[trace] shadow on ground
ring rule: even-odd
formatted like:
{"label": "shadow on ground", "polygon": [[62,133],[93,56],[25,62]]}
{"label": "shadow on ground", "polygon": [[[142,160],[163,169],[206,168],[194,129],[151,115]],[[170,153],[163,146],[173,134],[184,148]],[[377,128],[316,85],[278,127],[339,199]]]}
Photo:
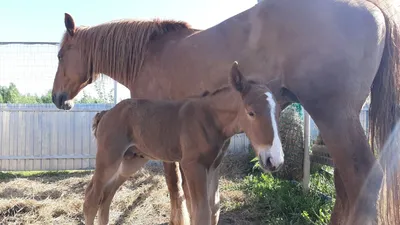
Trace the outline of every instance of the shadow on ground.
{"label": "shadow on ground", "polygon": [[38,181],[42,181],[47,183],[56,182],[61,180],[68,179],[74,177],[83,177],[94,173],[91,169],[87,171],[40,171],[18,172],[0,172],[0,183],[3,182],[7,182],[13,179],[20,178],[24,178],[30,180]]}

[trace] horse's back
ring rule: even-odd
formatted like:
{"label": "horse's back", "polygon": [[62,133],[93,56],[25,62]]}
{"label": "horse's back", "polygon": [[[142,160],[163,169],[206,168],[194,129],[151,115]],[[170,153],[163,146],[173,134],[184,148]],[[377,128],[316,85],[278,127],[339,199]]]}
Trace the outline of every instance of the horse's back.
{"label": "horse's back", "polygon": [[351,54],[355,57],[362,57],[362,50],[369,44],[376,44],[385,34],[385,23],[384,18],[379,9],[367,1],[333,0],[303,0],[299,1],[283,0],[270,0],[260,4],[258,11],[253,11],[262,19],[264,24],[263,33],[268,39],[271,49],[279,48],[279,51],[284,51],[285,56],[298,56],[305,53],[316,52],[330,54],[334,52],[337,54]]}
{"label": "horse's back", "polygon": [[307,99],[312,105],[321,104],[335,96],[339,98],[346,96],[349,101],[361,102],[365,99],[380,64],[385,41],[385,22],[383,14],[378,7],[367,1],[335,0],[322,0],[318,1],[312,0],[293,1],[287,0],[271,0],[260,4],[258,13],[265,23],[265,28],[270,28],[270,35],[265,29],[267,49],[280,55],[283,80],[284,85],[302,100]]}

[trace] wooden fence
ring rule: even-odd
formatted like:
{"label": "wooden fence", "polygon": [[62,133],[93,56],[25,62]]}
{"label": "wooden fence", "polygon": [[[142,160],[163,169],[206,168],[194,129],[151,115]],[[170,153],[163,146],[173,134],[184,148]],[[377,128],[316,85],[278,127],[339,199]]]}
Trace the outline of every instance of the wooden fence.
{"label": "wooden fence", "polygon": [[[0,171],[20,171],[43,170],[81,170],[94,168],[94,160],[97,147],[94,137],[91,131],[91,125],[93,117],[98,111],[111,108],[114,104],[77,104],[72,110],[68,111],[59,110],[52,104],[0,104]],[[228,151],[235,152],[246,150],[249,142],[244,134],[239,134],[234,137]]]}
{"label": "wooden fence", "polygon": [[[42,170],[81,170],[94,168],[94,160],[97,147],[91,128],[92,119],[96,112],[113,107],[113,104],[78,104],[70,111],[59,110],[52,104],[0,104],[0,171],[19,171]],[[249,142],[245,134],[238,134],[233,137],[229,148],[229,152],[234,153],[247,151]],[[361,111],[360,118],[363,126],[367,131],[368,125],[368,111],[366,107]],[[310,140],[315,139],[318,132],[316,125],[311,118],[310,131]]]}

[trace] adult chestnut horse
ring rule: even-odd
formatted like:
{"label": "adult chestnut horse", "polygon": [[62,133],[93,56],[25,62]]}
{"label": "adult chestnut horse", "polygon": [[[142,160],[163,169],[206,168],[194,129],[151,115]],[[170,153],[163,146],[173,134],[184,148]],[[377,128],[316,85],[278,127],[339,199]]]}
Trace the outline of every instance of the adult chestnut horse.
{"label": "adult chestnut horse", "polygon": [[109,210],[112,199],[118,188],[150,159],[171,162],[180,162],[188,186],[191,225],[207,225],[216,224],[219,219],[213,216],[218,209],[215,205],[215,189],[218,185],[218,178],[214,174],[223,158],[229,138],[238,132],[244,132],[249,138],[259,158],[260,164],[265,171],[275,171],[283,164],[284,156],[277,127],[278,111],[275,100],[271,92],[266,86],[246,79],[241,73],[235,61],[231,71],[230,84],[225,85],[202,97],[182,100],[167,100],[125,99],[109,110],[100,112],[95,115],[92,127],[97,140],[96,168],[91,181],[86,190],[84,208],[85,224],[90,225],[94,223],[96,212],[100,209],[99,224],[107,225],[109,221]]}
{"label": "adult chestnut horse", "polygon": [[[106,74],[130,89],[132,96],[139,98],[162,99],[180,99],[219,87],[226,81],[231,61],[238,60],[245,75],[261,82],[268,82],[281,109],[291,102],[300,102],[315,121],[335,163],[335,184],[337,196],[330,224],[366,225],[375,223],[377,216],[376,204],[383,177],[388,167],[384,159],[379,166],[368,143],[359,119],[359,112],[369,93],[371,93],[370,116],[371,139],[377,151],[381,150],[397,118],[399,99],[399,52],[400,40],[395,7],[387,0],[266,0],[204,31],[192,29],[185,23],[170,21],[117,21],[90,27],[76,27],[71,15],[65,15],[66,30],[59,53],[59,63],[53,86],[53,102],[59,108],[68,110],[72,107],[72,100],[80,90],[97,78],[100,73]],[[165,174],[171,198],[171,224],[182,224],[185,208],[179,164],[164,163]],[[380,215],[389,224],[400,224],[399,201],[400,186],[397,174],[386,179],[388,187],[384,194],[389,197],[380,202],[380,209],[389,211]],[[384,152],[388,157],[399,152]]]}

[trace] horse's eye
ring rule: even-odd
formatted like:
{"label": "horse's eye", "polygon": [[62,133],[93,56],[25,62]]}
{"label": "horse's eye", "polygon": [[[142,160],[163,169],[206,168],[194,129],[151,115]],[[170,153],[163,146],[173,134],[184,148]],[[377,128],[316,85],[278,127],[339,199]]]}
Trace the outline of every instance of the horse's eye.
{"label": "horse's eye", "polygon": [[248,114],[250,117],[254,117],[255,116],[254,112],[248,112]]}

